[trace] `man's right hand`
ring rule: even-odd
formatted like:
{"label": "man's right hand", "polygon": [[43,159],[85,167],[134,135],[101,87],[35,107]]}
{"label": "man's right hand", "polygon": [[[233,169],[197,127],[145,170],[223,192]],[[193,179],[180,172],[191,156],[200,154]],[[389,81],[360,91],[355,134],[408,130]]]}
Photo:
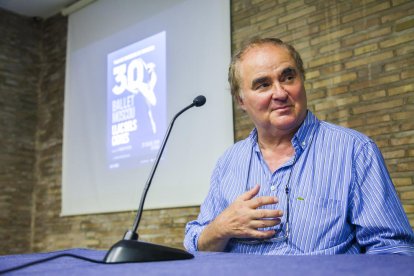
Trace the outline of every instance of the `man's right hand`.
{"label": "man's right hand", "polygon": [[275,234],[275,230],[257,230],[261,228],[271,227],[280,224],[280,217],[283,216],[283,211],[272,209],[258,209],[259,207],[278,203],[278,198],[270,196],[255,197],[260,190],[260,186],[256,185],[255,187],[241,195],[206,227],[201,234],[198,241],[198,249],[201,251],[223,251],[228,242],[231,238],[246,238],[263,239],[270,238]]}

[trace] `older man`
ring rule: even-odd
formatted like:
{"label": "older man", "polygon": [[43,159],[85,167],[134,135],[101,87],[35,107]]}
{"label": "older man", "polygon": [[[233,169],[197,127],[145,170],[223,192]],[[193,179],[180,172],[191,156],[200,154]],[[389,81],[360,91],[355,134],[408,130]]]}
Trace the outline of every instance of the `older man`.
{"label": "older man", "polygon": [[188,251],[222,251],[263,254],[320,254],[361,253],[397,253],[414,255],[414,235],[399,201],[379,150],[372,140],[358,132],[318,120],[307,108],[306,92],[304,86],[305,74],[300,56],[292,46],[277,39],[268,38],[252,40],[233,57],[229,72],[229,80],[234,98],[254,123],[255,128],[248,137],[232,146],[219,160],[211,178],[211,186],[197,219],[187,224],[184,244]]}

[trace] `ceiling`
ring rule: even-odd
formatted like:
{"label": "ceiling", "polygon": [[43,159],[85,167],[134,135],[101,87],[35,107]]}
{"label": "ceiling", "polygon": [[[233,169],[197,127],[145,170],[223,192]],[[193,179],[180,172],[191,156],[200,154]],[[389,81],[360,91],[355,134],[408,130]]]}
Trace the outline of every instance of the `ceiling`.
{"label": "ceiling", "polygon": [[22,15],[32,17],[36,17],[47,18],[56,14],[60,12],[64,8],[78,1],[76,0],[0,0],[0,8]]}

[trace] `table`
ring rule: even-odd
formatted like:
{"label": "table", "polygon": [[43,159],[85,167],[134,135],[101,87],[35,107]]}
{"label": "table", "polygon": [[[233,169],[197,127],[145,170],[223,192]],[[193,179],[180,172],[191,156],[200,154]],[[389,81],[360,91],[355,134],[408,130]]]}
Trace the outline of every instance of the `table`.
{"label": "table", "polygon": [[[6,275],[139,275],[211,275],[215,276],[224,275],[304,275],[387,275],[397,276],[414,275],[414,257],[394,255],[345,255],[323,256],[272,256],[250,255],[231,253],[213,253],[201,252],[195,254],[195,258],[188,260],[141,263],[115,264],[98,264],[68,257],[63,257],[12,272]],[[0,270],[20,265],[60,254],[73,254],[101,261],[107,251],[76,248],[72,249],[43,253],[11,255],[0,256]]]}

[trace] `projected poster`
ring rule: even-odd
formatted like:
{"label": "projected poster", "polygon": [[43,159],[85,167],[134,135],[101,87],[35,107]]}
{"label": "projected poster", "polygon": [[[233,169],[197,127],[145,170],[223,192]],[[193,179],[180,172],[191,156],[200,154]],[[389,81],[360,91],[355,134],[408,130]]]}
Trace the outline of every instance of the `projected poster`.
{"label": "projected poster", "polygon": [[164,31],[155,35],[108,54],[107,63],[107,145],[108,167],[112,169],[128,167],[134,167],[153,161],[163,139],[166,129],[166,35]]}

